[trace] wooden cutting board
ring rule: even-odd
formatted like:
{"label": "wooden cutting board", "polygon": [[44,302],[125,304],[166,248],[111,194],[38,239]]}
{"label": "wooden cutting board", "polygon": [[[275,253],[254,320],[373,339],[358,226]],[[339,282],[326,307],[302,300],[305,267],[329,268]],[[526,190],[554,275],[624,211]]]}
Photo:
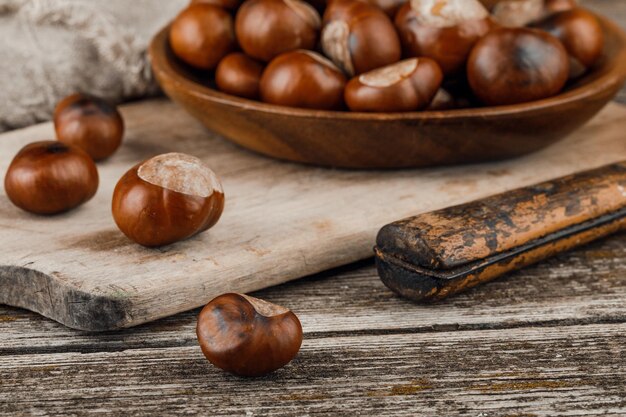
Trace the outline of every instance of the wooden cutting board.
{"label": "wooden cutting board", "polygon": [[[101,185],[95,198],[77,210],[66,214],[50,217],[35,216],[19,210],[10,203],[3,191],[0,195],[0,303],[27,308],[74,328],[97,331],[132,326],[203,305],[218,294],[229,291],[250,292],[371,256],[377,230],[387,223],[411,215],[463,202],[578,171],[626,159],[626,107],[612,103],[583,129],[558,144],[528,157],[496,163],[435,169],[367,172],[323,169],[279,162],[249,153],[205,130],[175,105],[165,100],[153,100],[126,106],[123,111],[127,125],[127,134],[122,149],[109,160],[99,165]],[[110,213],[110,200],[115,183],[126,170],[139,161],[154,155],[173,151],[186,152],[204,159],[222,178],[226,196],[225,212],[219,223],[208,232],[184,242],[158,249],[147,249],[130,242],[115,226]],[[0,172],[4,173],[14,154],[28,142],[53,138],[53,126],[48,123],[0,135]]]}

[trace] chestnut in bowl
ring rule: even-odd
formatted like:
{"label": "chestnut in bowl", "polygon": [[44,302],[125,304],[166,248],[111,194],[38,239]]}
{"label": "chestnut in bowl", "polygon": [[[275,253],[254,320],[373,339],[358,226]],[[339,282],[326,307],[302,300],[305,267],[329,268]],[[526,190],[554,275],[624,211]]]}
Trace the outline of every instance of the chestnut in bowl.
{"label": "chestnut in bowl", "polygon": [[78,93],[69,96],[60,101],[55,108],[53,120],[57,138],[60,142],[78,147],[85,151],[96,161],[102,160],[112,155],[121,145],[124,131],[124,122],[116,107],[97,97]]}
{"label": "chestnut in bowl", "polygon": [[292,107],[315,109],[337,110],[343,106],[343,93],[346,82],[345,76],[334,64],[319,54],[305,50],[298,50],[283,54],[272,60],[263,73],[260,85],[260,91],[262,102]]}
{"label": "chestnut in bowl", "polygon": [[203,308],[198,318],[196,331],[198,340],[205,357],[216,366],[228,372],[242,376],[262,376],[283,367],[293,359],[299,351],[303,338],[301,325],[296,315],[286,308],[256,298],[241,294],[229,293],[216,297]]}
{"label": "chestnut in bowl", "polygon": [[446,76],[455,76],[463,72],[467,58],[472,48],[477,41],[491,30],[492,24],[489,13],[485,7],[477,0],[449,0],[445,1],[429,0],[411,0],[398,10],[395,20],[395,24],[399,32],[405,56],[410,57],[427,57],[436,61],[441,67]]}
{"label": "chestnut in bowl", "polygon": [[594,14],[586,10],[580,8],[576,8],[555,13],[538,22],[532,26],[548,32],[560,40],[563,44],[570,58],[570,78],[575,78],[580,76],[596,64],[602,55],[604,44],[604,35],[602,27]]}
{"label": "chestnut in bowl", "polygon": [[542,19],[556,12],[572,9],[577,6],[575,0],[504,0],[496,3],[492,9],[492,14],[493,18],[498,24],[508,27],[522,27]]}
{"label": "chestnut in bowl", "polygon": [[324,53],[340,68],[349,76],[359,74],[397,62],[401,59],[401,48],[399,38],[392,22],[380,9],[365,2],[350,0],[332,0],[325,12],[321,39],[321,43]]}
{"label": "chestnut in bowl", "polygon": [[569,74],[569,59],[566,51],[561,42],[547,33],[536,29],[518,28],[503,28],[493,31],[480,40],[475,46],[470,55],[467,66],[468,81],[473,92],[486,105],[500,105],[524,103],[551,97],[560,92],[566,84]]}
{"label": "chestnut in bowl", "polygon": [[219,64],[216,70],[215,77],[215,81],[218,88],[222,91],[229,94],[250,99],[259,99],[260,82],[264,67],[261,63],[240,52],[235,52],[226,56]]}
{"label": "chestnut in bowl", "polygon": [[6,194],[13,204],[26,211],[38,214],[54,214],[64,212],[74,208],[90,200],[96,193],[99,183],[98,171],[91,157],[79,148],[56,141],[41,141],[29,144],[22,148],[13,159],[6,173],[4,184]]}
{"label": "chestnut in bowl", "polygon": [[350,80],[345,90],[345,101],[350,110],[364,112],[404,112],[420,110],[428,106],[439,89],[443,79],[442,71],[436,62],[428,58],[412,58],[362,74]]}
{"label": "chestnut in bowl", "polygon": [[207,70],[214,69],[222,58],[235,49],[236,42],[232,17],[227,11],[220,7],[203,2],[197,2],[182,11],[171,24],[169,38],[171,47],[176,56],[184,62],[198,69]]}
{"label": "chestnut in bowl", "polygon": [[112,201],[112,212],[115,222],[119,228],[128,238],[146,247],[157,247],[183,240],[205,231],[215,225],[221,216],[224,205],[224,193],[220,182],[215,173],[196,157],[180,153],[169,153],[156,156],[138,164],[129,170],[118,182],[114,190]]}
{"label": "chestnut in bowl", "polygon": [[314,49],[318,40],[321,22],[318,12],[309,4],[301,0],[246,0],[237,13],[235,22],[237,38],[241,47],[246,54],[267,63],[280,54],[297,49]]}

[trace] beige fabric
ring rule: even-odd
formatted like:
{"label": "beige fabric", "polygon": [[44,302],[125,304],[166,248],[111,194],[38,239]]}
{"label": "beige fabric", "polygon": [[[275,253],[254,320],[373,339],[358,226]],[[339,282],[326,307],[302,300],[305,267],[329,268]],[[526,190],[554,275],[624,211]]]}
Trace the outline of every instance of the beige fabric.
{"label": "beige fabric", "polygon": [[56,102],[64,96],[77,91],[95,94],[116,102],[152,94],[157,91],[146,57],[146,48],[152,35],[168,22],[181,9],[187,4],[188,0],[0,0],[0,131],[24,126],[49,119]]}

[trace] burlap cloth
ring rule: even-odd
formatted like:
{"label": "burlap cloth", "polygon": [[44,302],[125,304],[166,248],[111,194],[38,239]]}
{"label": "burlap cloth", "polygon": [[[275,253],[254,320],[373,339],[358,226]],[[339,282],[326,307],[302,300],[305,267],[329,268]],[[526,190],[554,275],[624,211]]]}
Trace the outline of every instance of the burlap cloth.
{"label": "burlap cloth", "polygon": [[189,0],[0,0],[0,131],[28,125],[49,119],[57,101],[68,94],[78,91],[92,93],[116,102],[153,94],[157,91],[146,56],[146,49],[151,37],[187,4]]}

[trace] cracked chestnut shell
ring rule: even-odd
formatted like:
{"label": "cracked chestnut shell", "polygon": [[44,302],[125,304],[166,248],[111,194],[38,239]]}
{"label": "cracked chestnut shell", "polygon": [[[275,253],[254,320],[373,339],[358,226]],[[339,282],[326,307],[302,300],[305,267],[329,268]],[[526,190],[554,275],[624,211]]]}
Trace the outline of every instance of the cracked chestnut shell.
{"label": "cracked chestnut shell", "polygon": [[604,33],[600,23],[594,14],[586,10],[579,8],[554,13],[532,26],[546,31],[561,41],[567,51],[570,58],[570,78],[575,78],[582,75],[598,61],[602,55],[604,47]]}
{"label": "cracked chestnut shell", "polygon": [[223,92],[241,97],[252,99],[258,99],[259,95],[260,82],[264,67],[261,63],[240,52],[236,52],[228,55],[221,61],[216,70],[215,79],[218,88]]}
{"label": "cracked chestnut shell", "polygon": [[520,28],[503,28],[491,32],[477,43],[470,56],[467,67],[468,80],[473,93],[484,103],[490,105],[501,105],[523,103],[550,97],[561,91],[568,79],[569,73],[569,59],[566,51],[561,42],[549,34],[536,29]]}
{"label": "cracked chestnut shell", "polygon": [[463,72],[469,53],[477,41],[491,30],[493,26],[488,10],[477,0],[411,0],[401,7],[395,18],[395,24],[399,32],[405,57],[427,57],[437,61],[446,76],[453,76]]}
{"label": "cracked chestnut shell", "polygon": [[266,68],[261,78],[260,91],[262,101],[273,104],[295,107],[326,110],[337,110],[343,107],[343,93],[346,83],[346,79],[342,72],[331,62],[319,54],[304,49],[283,54],[273,60]]}
{"label": "cracked chestnut shell", "polygon": [[170,27],[169,40],[172,50],[177,57],[186,63],[199,69],[210,70],[215,68],[221,59],[236,48],[236,42],[232,17],[227,11],[220,7],[202,2],[191,5],[180,13],[174,20]]}
{"label": "cracked chestnut shell", "polygon": [[317,11],[309,4],[300,0],[247,0],[240,8],[236,16],[235,22],[237,38],[241,47],[246,54],[267,63],[280,54],[297,49],[312,49],[316,46],[322,21]]}
{"label": "cracked chestnut shell", "polygon": [[391,112],[414,111],[425,108],[432,101],[440,87],[443,80],[443,74],[437,63],[429,58],[413,58],[368,72],[354,78],[349,82],[345,90],[345,100],[350,110],[365,112]]}
{"label": "cracked chestnut shell", "polygon": [[26,145],[17,154],[12,161],[6,173],[4,185],[6,193],[11,202],[23,210],[38,214],[55,214],[72,209],[90,200],[96,193],[99,182],[99,178],[96,166],[90,156],[79,148],[67,145],[57,141],[41,141]]}
{"label": "cracked chestnut shell", "polygon": [[119,229],[132,240],[144,246],[153,247],[165,245],[189,238],[208,229],[217,223],[222,213],[224,205],[224,195],[221,184],[215,173],[196,157],[180,153],[168,153],[156,156],[133,167],[120,179],[114,190],[112,201],[112,214]]}
{"label": "cracked chestnut shell", "polygon": [[324,24],[321,37],[321,42],[324,53],[328,57],[349,76],[359,74],[397,62],[401,59],[401,52],[400,40],[393,24],[387,15],[378,8],[362,1],[346,0],[333,0],[329,5],[324,15]]}
{"label": "cracked chestnut shell", "polygon": [[302,328],[299,320],[295,314],[286,308],[243,294],[230,293],[216,297],[202,309],[198,318],[196,332],[201,349],[207,359],[217,367],[234,374],[242,376],[262,376],[283,367],[293,359],[299,351],[302,341]]}
{"label": "cracked chestnut shell", "polygon": [[109,157],[118,149],[121,144],[124,132],[124,122],[116,107],[98,97],[77,93],[65,98],[57,104],[54,113],[54,125],[58,140],[69,145],[77,146],[91,156],[93,160],[98,161]]}

